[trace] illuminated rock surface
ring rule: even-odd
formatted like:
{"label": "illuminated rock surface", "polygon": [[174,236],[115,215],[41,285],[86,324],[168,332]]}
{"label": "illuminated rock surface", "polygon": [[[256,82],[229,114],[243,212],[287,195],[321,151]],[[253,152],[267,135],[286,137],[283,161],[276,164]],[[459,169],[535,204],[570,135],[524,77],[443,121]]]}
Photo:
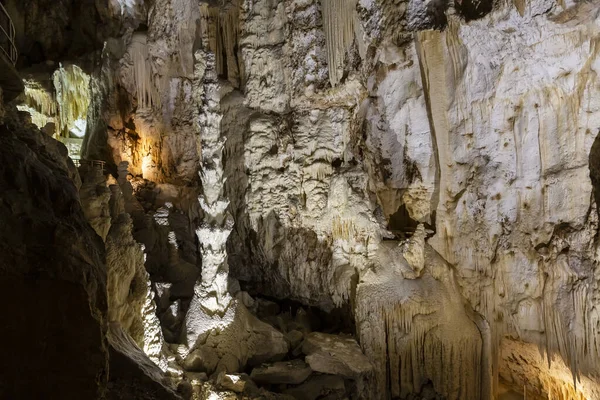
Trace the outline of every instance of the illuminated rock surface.
{"label": "illuminated rock surface", "polygon": [[[0,377],[0,393],[12,398],[35,398],[49,392],[67,398],[172,398],[197,399],[511,399],[600,400],[600,278],[598,230],[600,189],[600,56],[600,7],[597,2],[544,0],[425,2],[414,0],[230,0],[226,2],[113,0],[96,1],[85,14],[83,1],[7,1],[16,26],[25,93],[2,109],[2,203],[2,272],[9,311],[6,343],[16,343],[27,353],[9,358]],[[50,136],[67,144],[80,143],[82,160],[78,168],[67,159],[67,149]],[[38,359],[51,348],[48,358],[19,372],[20,359]],[[42,375],[54,363],[66,367]]]}

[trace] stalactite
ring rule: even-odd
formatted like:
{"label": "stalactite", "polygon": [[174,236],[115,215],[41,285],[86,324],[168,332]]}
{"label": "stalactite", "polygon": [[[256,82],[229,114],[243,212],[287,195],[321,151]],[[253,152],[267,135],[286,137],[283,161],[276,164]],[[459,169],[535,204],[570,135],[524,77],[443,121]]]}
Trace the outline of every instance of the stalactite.
{"label": "stalactite", "polygon": [[80,120],[86,120],[89,105],[91,101],[90,90],[90,76],[85,73],[77,65],[72,65],[65,67],[61,66],[53,75],[53,80],[56,92],[56,99],[58,106],[58,132],[63,136],[68,137],[68,131],[74,127],[75,121]]}
{"label": "stalactite", "polygon": [[200,27],[202,40],[205,47],[215,54],[216,66],[217,75],[227,75],[228,78],[235,87],[239,87],[240,72],[240,68],[236,51],[239,39],[239,6],[237,2],[234,2],[223,10],[218,7],[209,7],[208,4],[201,4],[200,9],[201,20]]}
{"label": "stalactite", "polygon": [[345,219],[345,220],[338,216],[337,216],[332,219],[332,225],[331,234],[333,240],[339,239],[348,240],[346,241],[352,240],[356,238],[361,238],[361,233],[351,219]]}
{"label": "stalactite", "polygon": [[361,344],[378,371],[366,398],[405,398],[410,395],[420,393],[423,386],[430,380],[436,392],[451,400],[467,400],[485,398],[483,394],[489,392],[487,357],[483,353],[484,345],[481,333],[476,323],[474,313],[467,307],[457,290],[458,286],[449,267],[432,249],[425,247],[424,271],[417,279],[404,279],[400,270],[390,260],[406,263],[404,270],[412,267],[401,259],[401,247],[391,246],[397,253],[389,255],[387,259],[380,253],[376,256],[378,266],[363,275],[356,294],[356,320]]}
{"label": "stalactite", "polygon": [[[587,308],[591,301],[586,285],[571,288],[569,295],[571,297],[573,313],[572,315],[565,315],[555,306],[562,294],[553,289],[547,289],[544,295],[544,312],[543,316],[546,345],[544,350],[549,368],[555,356],[562,358],[572,374],[572,384],[575,389],[581,379],[582,371],[593,370],[600,355],[597,345],[597,339],[600,334],[597,323],[594,319],[592,311]],[[569,281],[568,271],[553,271],[548,279],[552,280],[545,285],[552,287],[554,282],[562,282]],[[563,397],[567,399],[575,399],[578,397]]]}
{"label": "stalactite", "polygon": [[24,90],[25,98],[25,105],[26,105],[34,109],[40,113],[50,117],[56,116],[57,112],[57,105],[54,93],[49,92],[42,88],[29,86],[33,83],[27,83]]}
{"label": "stalactite", "polygon": [[345,56],[348,49],[352,44],[356,33],[355,28],[356,21],[355,0],[321,0],[322,10],[323,28],[325,32],[330,81],[332,86],[336,86],[340,81],[342,77]]}
{"label": "stalactite", "polygon": [[[422,386],[430,379],[437,391],[446,395],[448,399],[462,399],[466,400],[480,398],[481,388],[481,343],[478,336],[471,337],[447,334],[434,328],[435,322],[427,320],[427,316],[436,313],[436,309],[418,302],[409,302],[402,304],[372,304],[361,306],[360,311],[369,313],[371,321],[381,320],[384,324],[378,329],[371,328],[371,333],[363,331],[360,338],[367,344],[380,342],[385,348],[386,357],[378,357],[384,365],[380,365],[389,377],[389,387],[392,397],[405,397],[412,393],[419,393]],[[374,332],[378,333],[379,337],[373,337]]]}
{"label": "stalactite", "polygon": [[[239,8],[235,2],[234,4],[226,9],[221,15],[221,24],[223,35],[223,43],[227,65],[227,74],[228,78],[235,86],[239,86],[238,80],[240,75],[238,66],[236,49],[239,38]],[[222,65],[220,69],[225,69]]]}
{"label": "stalactite", "polygon": [[156,107],[161,107],[161,93],[158,89],[165,90],[165,85],[161,80],[157,88],[152,73],[152,68],[149,57],[146,34],[141,33],[137,33],[133,35],[131,44],[129,50],[133,64],[134,70],[134,76],[136,91],[135,95],[138,102],[138,107],[142,109]]}

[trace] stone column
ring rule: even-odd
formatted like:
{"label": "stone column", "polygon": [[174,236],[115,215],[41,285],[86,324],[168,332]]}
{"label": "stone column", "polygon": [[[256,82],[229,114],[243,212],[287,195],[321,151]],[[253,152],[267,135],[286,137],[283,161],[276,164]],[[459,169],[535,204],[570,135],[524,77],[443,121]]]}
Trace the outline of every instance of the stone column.
{"label": "stone column", "polygon": [[216,70],[214,54],[199,49],[195,55],[196,59],[194,83],[194,96],[199,108],[197,120],[198,136],[197,142],[198,152],[201,158],[201,168],[199,172],[204,192],[197,198],[205,214],[203,223],[195,230],[200,243],[202,259],[202,277],[196,282],[194,293],[186,319],[187,343],[191,350],[201,334],[211,329],[225,317],[232,299],[228,291],[228,269],[226,243],[233,226],[233,219],[227,210],[229,203],[224,196],[224,185],[223,152],[225,140],[221,133],[220,124],[221,120],[219,84]]}

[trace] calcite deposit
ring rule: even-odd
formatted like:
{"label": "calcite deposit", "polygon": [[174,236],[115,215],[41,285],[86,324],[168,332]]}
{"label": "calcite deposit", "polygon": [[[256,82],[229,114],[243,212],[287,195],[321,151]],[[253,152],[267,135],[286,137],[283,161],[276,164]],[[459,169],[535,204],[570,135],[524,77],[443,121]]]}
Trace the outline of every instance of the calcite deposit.
{"label": "calcite deposit", "polygon": [[[0,232],[0,285],[10,307],[3,343],[17,343],[24,353],[0,369],[0,398],[31,398],[363,400],[394,399],[498,400],[507,399],[600,400],[600,138],[600,3],[581,0],[447,1],[331,0],[112,0],[6,1],[6,9],[14,21],[24,93],[0,108],[1,199],[4,233]],[[65,366],[48,374],[39,373],[54,364]]]}

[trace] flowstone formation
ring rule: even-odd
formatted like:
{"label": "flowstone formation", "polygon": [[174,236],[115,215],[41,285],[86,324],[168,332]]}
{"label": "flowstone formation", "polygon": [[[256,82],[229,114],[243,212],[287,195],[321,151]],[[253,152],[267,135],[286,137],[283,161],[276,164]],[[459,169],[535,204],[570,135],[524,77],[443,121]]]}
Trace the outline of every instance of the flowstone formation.
{"label": "flowstone formation", "polygon": [[[58,1],[55,8],[41,0],[29,9],[8,1],[18,20],[25,92],[9,108],[10,123],[3,126],[6,211],[46,221],[36,234],[23,220],[12,220],[27,246],[16,248],[5,234],[6,264],[31,265],[44,250],[40,242],[54,243],[50,270],[26,269],[9,278],[19,287],[41,275],[61,282],[37,292],[69,307],[66,315],[85,333],[83,342],[94,356],[86,367],[68,369],[79,378],[73,389],[80,398],[107,393],[109,398],[256,399],[306,400],[329,399],[476,400],[517,398],[571,400],[600,400],[600,273],[598,245],[600,182],[600,57],[600,5],[592,1],[525,0],[505,1],[231,0],[220,2],[189,0],[101,0],[85,19],[103,27],[69,45],[58,22],[71,19],[81,2]],[[68,161],[67,150],[50,136],[68,145],[82,140],[79,167]],[[10,396],[26,389],[29,381],[19,377],[12,386],[0,386]],[[56,42],[40,36],[37,28],[21,26],[33,22],[56,33]],[[21,331],[11,324],[9,331],[13,340]],[[72,21],[75,30],[88,33],[88,28]],[[99,376],[95,387],[86,387],[91,376]],[[82,276],[68,268],[90,270]],[[19,294],[32,314],[35,308]]]}

